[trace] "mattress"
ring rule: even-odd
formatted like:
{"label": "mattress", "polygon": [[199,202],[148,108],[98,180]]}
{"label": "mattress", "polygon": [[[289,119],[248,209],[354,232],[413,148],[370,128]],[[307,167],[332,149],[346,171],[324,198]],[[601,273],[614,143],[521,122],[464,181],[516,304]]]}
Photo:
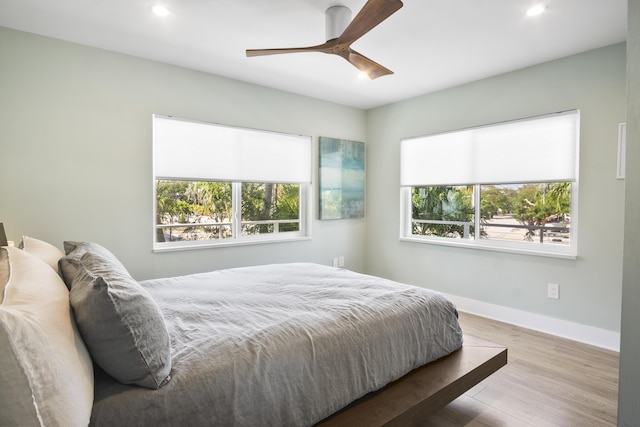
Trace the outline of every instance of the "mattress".
{"label": "mattress", "polygon": [[98,369],[91,424],[98,426],[128,425],[249,426],[300,426],[313,425],[357,399],[399,378],[413,369],[451,353],[462,346],[462,334],[453,302],[436,292],[346,270],[313,264],[297,263],[238,268],[171,278],[149,280],[140,282],[160,306],[171,337],[172,360],[171,380],[158,391],[120,384]]}

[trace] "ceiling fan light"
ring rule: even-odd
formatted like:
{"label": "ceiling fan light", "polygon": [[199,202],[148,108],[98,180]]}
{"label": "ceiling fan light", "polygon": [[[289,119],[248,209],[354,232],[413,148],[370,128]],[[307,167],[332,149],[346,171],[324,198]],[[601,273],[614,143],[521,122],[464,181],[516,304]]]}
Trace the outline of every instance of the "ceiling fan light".
{"label": "ceiling fan light", "polygon": [[530,17],[539,15],[543,13],[546,9],[546,6],[543,4],[539,4],[532,7],[527,10],[527,16],[531,16]]}
{"label": "ceiling fan light", "polygon": [[157,4],[151,6],[151,11],[155,14],[159,16],[168,16],[170,13],[169,9],[162,5]]}

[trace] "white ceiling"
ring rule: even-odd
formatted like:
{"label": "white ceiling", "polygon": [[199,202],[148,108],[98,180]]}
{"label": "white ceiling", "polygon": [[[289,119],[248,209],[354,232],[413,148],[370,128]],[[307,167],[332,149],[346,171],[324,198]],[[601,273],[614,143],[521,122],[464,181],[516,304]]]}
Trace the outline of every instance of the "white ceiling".
{"label": "white ceiling", "polygon": [[[537,0],[404,0],[404,7],[351,46],[364,55],[396,72],[372,81],[357,79],[358,71],[341,57],[319,53],[303,53],[247,58],[244,50],[249,48],[301,47],[323,43],[325,39],[325,11],[329,6],[342,5],[351,8],[354,17],[367,0],[0,0],[0,26],[26,31],[189,68],[360,108],[367,109],[626,40],[626,0],[540,0],[548,6],[546,12],[536,17],[526,17],[526,11]],[[165,5],[173,14],[161,18],[149,12],[153,2]]]}

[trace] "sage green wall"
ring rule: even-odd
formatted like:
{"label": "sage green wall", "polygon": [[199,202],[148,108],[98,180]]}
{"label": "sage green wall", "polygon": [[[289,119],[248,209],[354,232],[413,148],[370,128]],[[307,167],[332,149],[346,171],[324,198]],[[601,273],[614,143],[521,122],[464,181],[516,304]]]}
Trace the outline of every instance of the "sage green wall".
{"label": "sage green wall", "polygon": [[[16,31],[0,28],[0,218],[14,241],[24,234],[54,242],[76,239],[98,241],[113,250],[138,278],[160,277],[234,266],[306,260],[326,264],[334,257],[344,255],[348,268],[437,289],[451,294],[612,330],[619,331],[622,269],[624,181],[615,180],[617,124],[625,120],[625,45],[613,46],[375,109],[369,112],[180,68]],[[312,241],[153,254],[151,250],[151,117],[153,113],[312,136],[328,136],[367,141],[367,220],[317,221],[315,198]],[[568,260],[399,242],[399,142],[402,138],[573,108],[582,109],[579,259]],[[561,284],[561,300],[546,299],[546,282]]]}
{"label": "sage green wall", "polygon": [[[614,331],[619,331],[622,272],[624,181],[616,180],[617,136],[618,124],[625,121],[625,45],[621,44],[596,50],[371,110],[367,115],[368,168],[367,273],[435,289],[454,295]],[[571,260],[406,242],[399,241],[399,141],[404,138],[520,118],[576,108],[581,110],[581,131],[578,259]],[[560,283],[561,299],[547,299],[546,292],[547,282]],[[544,162],[544,157],[554,153],[539,153],[531,146],[531,162]],[[455,162],[455,152],[442,162]]]}
{"label": "sage green wall", "polygon": [[[0,216],[11,239],[18,241],[22,233],[60,244],[64,239],[95,240],[112,249],[138,278],[159,277],[227,267],[275,262],[308,261],[328,264],[333,256],[344,255],[349,268],[437,289],[452,294],[612,330],[619,330],[622,297],[622,325],[619,426],[633,426],[640,417],[639,318],[640,294],[638,256],[640,249],[640,171],[632,166],[640,162],[640,4],[635,0],[629,0],[627,102],[625,106],[625,45],[612,46],[380,108],[367,112],[219,77],[7,29],[0,28]],[[153,113],[312,136],[328,136],[367,141],[367,220],[318,221],[314,212],[312,241],[154,254],[151,250],[151,117]],[[574,108],[582,110],[579,257],[576,261],[399,242],[399,141],[403,138]],[[615,180],[617,123],[627,120],[628,165],[626,181]],[[561,283],[561,300],[548,300],[545,295],[547,282]],[[623,238],[625,248],[623,281]]]}
{"label": "sage green wall", "polygon": [[640,419],[640,368],[638,362],[640,358],[640,200],[640,170],[637,166],[640,162],[640,0],[628,0],[627,67],[627,148],[625,227],[621,339],[618,426],[629,427],[637,426]]}
{"label": "sage green wall", "polygon": [[88,240],[102,243],[116,254],[138,279],[167,276],[234,266],[281,262],[308,261],[330,264],[332,258],[343,255],[348,268],[362,271],[364,267],[365,220],[318,221],[316,196],[314,202],[313,239],[301,242],[152,254],[152,207],[151,114],[156,113],[198,120],[313,136],[315,154],[318,135],[365,141],[365,113],[360,110],[185,69],[12,30],[0,28],[0,222],[4,222],[9,238],[18,241],[25,234],[61,245],[63,240]]}

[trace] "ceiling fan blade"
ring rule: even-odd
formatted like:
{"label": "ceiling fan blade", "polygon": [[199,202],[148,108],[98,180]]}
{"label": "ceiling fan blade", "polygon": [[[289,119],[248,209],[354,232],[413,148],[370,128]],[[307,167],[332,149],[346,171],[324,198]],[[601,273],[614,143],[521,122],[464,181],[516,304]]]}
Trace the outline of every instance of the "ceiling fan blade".
{"label": "ceiling fan blade", "polygon": [[268,55],[281,54],[293,53],[308,52],[315,52],[332,53],[330,50],[336,46],[336,40],[331,40],[327,42],[319,45],[306,47],[292,48],[259,49],[246,49],[246,57],[251,57]]}
{"label": "ceiling fan blade", "polygon": [[385,20],[403,6],[402,0],[369,0],[360,11],[338,39],[339,43],[345,44],[349,45],[358,39]]}
{"label": "ceiling fan blade", "polygon": [[246,50],[246,57],[306,52],[319,52],[341,56],[372,80],[385,75],[393,74],[392,71],[351,49],[350,45],[401,8],[403,4],[401,0],[368,0],[358,14],[348,26],[340,37],[329,40],[322,44],[314,46],[293,48],[251,49]]}
{"label": "ceiling fan blade", "polygon": [[392,71],[350,48],[343,54],[339,54],[360,71],[368,76],[372,80],[385,75],[395,74]]}

